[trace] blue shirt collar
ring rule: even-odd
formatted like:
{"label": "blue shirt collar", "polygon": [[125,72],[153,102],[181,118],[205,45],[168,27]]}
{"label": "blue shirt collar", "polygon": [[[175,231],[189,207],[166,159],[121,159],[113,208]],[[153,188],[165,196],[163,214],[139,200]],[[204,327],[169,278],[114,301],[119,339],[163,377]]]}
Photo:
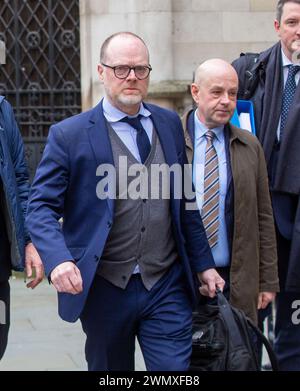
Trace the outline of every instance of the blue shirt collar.
{"label": "blue shirt collar", "polygon": [[[197,109],[194,114],[195,130],[195,142],[200,140],[200,138],[204,137],[206,132],[208,131],[208,129],[199,119],[197,115]],[[222,126],[211,129],[215,134],[216,138],[219,142],[223,142],[224,138],[224,125],[222,125]]]}
{"label": "blue shirt collar", "polygon": [[[108,99],[104,96],[103,103],[103,112],[106,119],[110,122],[117,122],[124,118],[125,117],[129,115],[121,111],[111,104]],[[142,102],[139,111],[134,117],[136,117],[139,115],[141,115],[145,117],[149,117],[151,115],[150,111],[146,109]]]}

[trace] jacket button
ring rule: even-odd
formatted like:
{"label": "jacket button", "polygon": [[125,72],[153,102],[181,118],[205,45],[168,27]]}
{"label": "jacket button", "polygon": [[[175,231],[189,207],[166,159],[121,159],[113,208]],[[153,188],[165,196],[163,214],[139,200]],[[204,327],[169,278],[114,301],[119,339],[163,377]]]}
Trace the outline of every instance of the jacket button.
{"label": "jacket button", "polygon": [[96,254],[94,257],[95,262],[98,262],[99,260],[99,258]]}
{"label": "jacket button", "polygon": [[107,228],[111,228],[112,224],[109,220],[107,223]]}

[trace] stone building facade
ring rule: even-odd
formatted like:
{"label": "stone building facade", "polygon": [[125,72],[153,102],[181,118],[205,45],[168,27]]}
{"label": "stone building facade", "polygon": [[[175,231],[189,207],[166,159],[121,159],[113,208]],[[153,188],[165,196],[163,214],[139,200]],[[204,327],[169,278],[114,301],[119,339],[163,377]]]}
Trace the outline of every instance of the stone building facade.
{"label": "stone building facade", "polygon": [[80,0],[81,67],[82,99],[83,110],[95,105],[103,95],[103,89],[98,79],[96,68],[99,61],[100,46],[106,37],[118,31],[131,31],[140,35],[149,46],[152,69],[149,100],[167,107],[173,108],[181,112],[191,103],[188,86],[192,79],[194,70],[198,64],[207,59],[217,57],[231,61],[239,56],[240,52],[255,52],[271,46],[277,39],[273,26],[277,0]]}

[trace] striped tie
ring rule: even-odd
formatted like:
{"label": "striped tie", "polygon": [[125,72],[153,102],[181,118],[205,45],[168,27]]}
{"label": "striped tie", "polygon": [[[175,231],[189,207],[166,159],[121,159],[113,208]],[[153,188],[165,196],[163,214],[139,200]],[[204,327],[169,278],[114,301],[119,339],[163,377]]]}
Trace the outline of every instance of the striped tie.
{"label": "striped tie", "polygon": [[207,131],[205,135],[207,140],[205,155],[204,184],[204,195],[202,211],[202,218],[208,240],[211,248],[217,245],[218,241],[219,217],[219,178],[218,157],[215,148],[213,144],[213,139],[215,135],[213,131]]}

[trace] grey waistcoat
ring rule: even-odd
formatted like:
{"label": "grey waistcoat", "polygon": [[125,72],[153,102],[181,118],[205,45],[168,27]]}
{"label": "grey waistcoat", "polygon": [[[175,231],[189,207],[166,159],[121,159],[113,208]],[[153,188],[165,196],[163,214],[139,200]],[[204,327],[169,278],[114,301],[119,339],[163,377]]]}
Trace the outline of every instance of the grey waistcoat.
{"label": "grey waistcoat", "polygon": [[119,157],[127,157],[128,171],[133,164],[139,164],[109,124],[109,135],[112,147],[114,162],[116,170],[116,195],[113,224],[101,257],[97,273],[116,286],[125,289],[130,278],[137,264],[138,264],[143,283],[147,290],[151,289],[154,285],[164,274],[177,258],[176,246],[173,236],[169,199],[162,199],[161,193],[157,199],[151,199],[151,185],[158,189],[159,184],[155,181],[151,181],[151,165],[165,164],[164,154],[155,130],[153,129],[152,145],[150,153],[145,163],[148,170],[148,178],[144,181],[148,183],[148,196],[135,199],[128,197],[124,200],[124,194],[130,194],[130,188],[139,189],[134,181],[140,177],[140,173],[134,176],[128,176],[124,182],[127,186],[128,192],[119,186]]}

